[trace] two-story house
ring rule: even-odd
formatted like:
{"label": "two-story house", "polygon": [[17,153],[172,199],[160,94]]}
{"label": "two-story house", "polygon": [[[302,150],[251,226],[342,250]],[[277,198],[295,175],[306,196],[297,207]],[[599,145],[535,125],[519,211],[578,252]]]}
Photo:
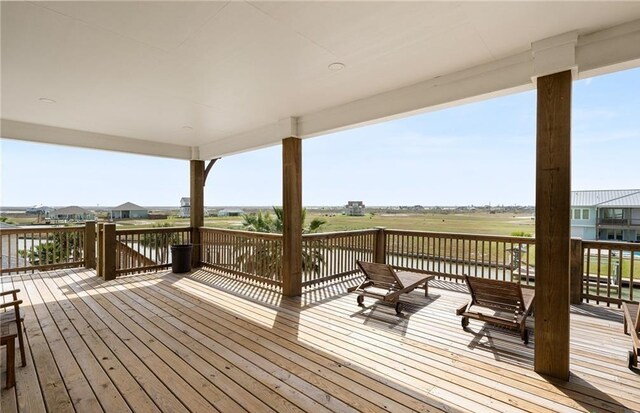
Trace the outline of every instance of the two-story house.
{"label": "two-story house", "polygon": [[640,189],[633,190],[609,190],[573,191],[571,204],[572,208],[571,225],[571,237],[578,237],[587,240],[602,240],[640,242]]}
{"label": "two-story house", "polygon": [[184,218],[190,217],[190,197],[182,197],[180,200],[180,206],[179,217]]}
{"label": "two-story house", "polygon": [[345,206],[346,210],[346,214],[349,216],[364,216],[365,212],[365,206],[363,202],[361,201],[348,201],[347,205]]}

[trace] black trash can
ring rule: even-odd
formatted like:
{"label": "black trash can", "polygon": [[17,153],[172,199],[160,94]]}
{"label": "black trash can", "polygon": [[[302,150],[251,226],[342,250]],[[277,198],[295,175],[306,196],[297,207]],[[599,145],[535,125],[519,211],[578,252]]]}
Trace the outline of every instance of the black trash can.
{"label": "black trash can", "polygon": [[183,273],[191,271],[191,264],[193,244],[179,244],[177,245],[171,245],[172,261],[172,273]]}

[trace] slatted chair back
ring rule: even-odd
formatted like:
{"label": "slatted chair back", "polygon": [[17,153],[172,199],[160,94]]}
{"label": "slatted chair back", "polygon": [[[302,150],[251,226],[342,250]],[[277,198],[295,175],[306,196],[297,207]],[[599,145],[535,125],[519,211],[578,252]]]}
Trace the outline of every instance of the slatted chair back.
{"label": "slatted chair back", "polygon": [[514,312],[516,311],[521,312],[525,311],[523,295],[520,285],[510,282],[473,277],[465,276],[466,282],[472,297],[472,303],[480,306]]}
{"label": "slatted chair back", "polygon": [[394,270],[390,265],[377,263],[373,263],[361,261],[357,261],[357,264],[369,280],[373,281],[376,285],[391,287],[403,290],[404,286],[397,276]]}

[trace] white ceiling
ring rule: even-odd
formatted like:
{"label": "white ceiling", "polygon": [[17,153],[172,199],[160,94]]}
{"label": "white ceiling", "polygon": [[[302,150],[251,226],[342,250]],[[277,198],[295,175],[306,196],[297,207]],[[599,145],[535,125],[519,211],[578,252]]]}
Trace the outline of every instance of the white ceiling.
{"label": "white ceiling", "polygon": [[[2,136],[185,158],[214,157],[278,142],[282,119],[298,118],[300,134],[306,136],[428,107],[430,101],[407,96],[418,90],[410,85],[443,78],[467,69],[507,63],[530,50],[532,42],[574,31],[583,36],[640,19],[640,2],[462,2],[2,2]],[[439,98],[439,102],[468,98],[481,92],[454,93]],[[518,85],[496,82],[482,94]],[[333,73],[326,67],[332,62],[343,62],[347,68]],[[616,55],[606,60],[611,64],[623,59]],[[638,24],[625,31],[636,35]],[[43,103],[40,98],[54,99],[57,103]],[[365,100],[378,95],[378,102]]]}

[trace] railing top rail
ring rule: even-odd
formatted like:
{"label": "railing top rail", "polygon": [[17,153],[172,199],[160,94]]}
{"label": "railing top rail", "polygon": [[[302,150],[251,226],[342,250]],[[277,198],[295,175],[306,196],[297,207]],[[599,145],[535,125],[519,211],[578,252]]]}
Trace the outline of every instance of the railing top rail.
{"label": "railing top rail", "polygon": [[84,231],[85,227],[83,226],[74,226],[72,227],[39,227],[33,228],[27,227],[4,229],[0,229],[0,235],[9,235],[32,234],[42,233],[63,232],[75,232]]}
{"label": "railing top rail", "polygon": [[477,240],[510,242],[514,243],[533,244],[535,243],[535,238],[531,237],[508,236],[479,234],[457,233],[410,230],[385,229],[385,232],[389,234],[399,235],[416,236],[445,237],[453,237],[461,239]]}
{"label": "railing top rail", "polygon": [[156,228],[134,229],[116,229],[116,235],[146,234],[159,233],[166,233],[181,232],[190,231],[192,227],[154,227]]}
{"label": "railing top rail", "polygon": [[619,241],[606,241],[586,240],[582,240],[582,244],[583,248],[599,248],[617,251],[621,250],[626,251],[640,251],[640,243],[625,242]]}
{"label": "railing top rail", "polygon": [[217,228],[205,227],[200,227],[200,231],[207,232],[215,232],[247,238],[253,238],[273,240],[282,240],[282,234],[268,233],[250,231],[238,230],[234,230]]}
{"label": "railing top rail", "polygon": [[373,234],[377,233],[378,229],[367,229],[363,230],[339,231],[333,232],[319,233],[307,234],[303,234],[303,239],[326,239],[339,238],[351,236],[362,235]]}

